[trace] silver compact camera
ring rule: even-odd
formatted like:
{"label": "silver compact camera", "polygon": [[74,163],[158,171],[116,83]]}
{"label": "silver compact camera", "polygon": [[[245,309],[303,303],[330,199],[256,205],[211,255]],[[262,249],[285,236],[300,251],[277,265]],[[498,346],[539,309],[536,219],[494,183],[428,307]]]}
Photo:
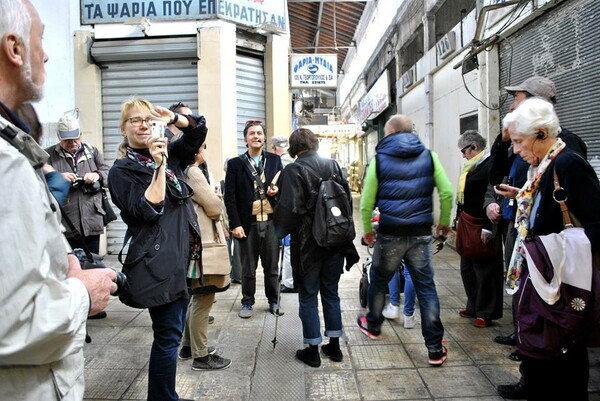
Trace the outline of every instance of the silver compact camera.
{"label": "silver compact camera", "polygon": [[154,137],[163,139],[165,135],[166,123],[162,121],[156,120],[150,121],[151,135]]}

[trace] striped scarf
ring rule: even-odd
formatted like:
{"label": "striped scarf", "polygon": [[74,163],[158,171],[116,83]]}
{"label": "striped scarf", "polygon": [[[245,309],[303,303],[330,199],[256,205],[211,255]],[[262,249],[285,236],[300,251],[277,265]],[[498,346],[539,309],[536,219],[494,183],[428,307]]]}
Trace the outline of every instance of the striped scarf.
{"label": "striped scarf", "polygon": [[[156,170],[156,164],[154,160],[150,157],[139,153],[135,150],[130,147],[127,147],[126,150],[128,158],[136,162],[141,165],[151,169]],[[178,179],[172,170],[168,168],[168,164],[165,170],[166,176],[168,181],[172,182],[176,189],[182,194],[182,187]]]}

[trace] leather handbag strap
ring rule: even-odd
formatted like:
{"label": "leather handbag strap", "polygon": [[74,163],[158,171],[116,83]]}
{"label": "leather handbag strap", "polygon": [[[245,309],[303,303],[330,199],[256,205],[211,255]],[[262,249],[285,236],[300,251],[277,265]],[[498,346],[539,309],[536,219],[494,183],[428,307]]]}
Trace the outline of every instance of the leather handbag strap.
{"label": "leather handbag strap", "polygon": [[[570,228],[574,227],[569,211],[568,207],[566,203],[567,197],[566,191],[560,185],[556,171],[555,167],[554,172],[554,185],[553,198],[560,206],[563,216],[564,228]],[[560,193],[564,194],[564,198],[559,200],[557,197]]]}

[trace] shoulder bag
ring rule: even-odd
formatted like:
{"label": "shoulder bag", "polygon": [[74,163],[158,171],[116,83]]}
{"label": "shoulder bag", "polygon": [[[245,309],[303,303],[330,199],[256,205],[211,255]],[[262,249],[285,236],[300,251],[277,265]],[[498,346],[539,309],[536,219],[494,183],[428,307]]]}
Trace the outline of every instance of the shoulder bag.
{"label": "shoulder bag", "polygon": [[556,197],[565,192],[560,186],[555,170],[553,199],[560,204],[565,228],[559,233],[528,237],[523,242],[526,263],[516,310],[519,353],[537,359],[552,359],[567,352],[571,347],[584,341],[600,319],[600,303],[597,298],[600,293],[600,272],[593,266],[591,244],[582,227],[574,227],[565,199],[559,201]]}

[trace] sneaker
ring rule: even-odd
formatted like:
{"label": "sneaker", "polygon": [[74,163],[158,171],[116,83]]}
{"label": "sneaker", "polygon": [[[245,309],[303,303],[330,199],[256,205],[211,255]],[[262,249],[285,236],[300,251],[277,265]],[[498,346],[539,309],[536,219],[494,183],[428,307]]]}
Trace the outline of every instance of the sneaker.
{"label": "sneaker", "polygon": [[416,323],[416,312],[413,312],[413,314],[409,316],[405,315],[404,316],[404,323],[403,325],[405,329],[411,329],[415,327]]}
{"label": "sneaker", "polygon": [[[192,369],[197,371],[204,370],[216,370],[228,368],[232,362],[230,359],[223,358],[215,354],[211,355],[210,354],[203,358],[195,358],[192,364]],[[207,359],[204,361],[201,359]]]}
{"label": "sneaker", "polygon": [[434,352],[428,352],[428,361],[431,366],[442,366],[445,361],[446,361],[447,357],[447,348],[444,346],[442,346],[442,350]]}
{"label": "sneaker", "polygon": [[239,317],[242,318],[248,318],[252,317],[253,314],[252,305],[247,304],[243,304],[241,309],[238,314]]}
{"label": "sneaker", "polygon": [[383,316],[388,319],[396,319],[400,317],[400,307],[392,304],[388,303],[384,308],[382,312]]}
{"label": "sneaker", "polygon": [[284,315],[285,312],[282,310],[281,306],[278,307],[277,303],[272,303],[270,304],[269,305],[269,312],[274,315],[277,316],[277,315],[281,316]]}
{"label": "sneaker", "polygon": [[[184,360],[190,359],[192,356],[191,347],[189,346],[182,346],[178,354],[179,359]],[[210,345],[207,349],[209,355],[214,355],[216,352],[216,348]]]}
{"label": "sneaker", "polygon": [[381,332],[380,328],[375,329],[375,328],[369,326],[366,316],[363,315],[358,317],[357,322],[359,329],[368,337],[372,339],[381,339]]}
{"label": "sneaker", "polygon": [[524,383],[519,382],[511,385],[499,385],[497,388],[497,392],[500,397],[507,399],[526,399],[526,389]]}
{"label": "sneaker", "polygon": [[178,354],[178,358],[182,360],[186,360],[191,358],[192,356],[191,347],[189,346],[182,346]]}
{"label": "sneaker", "polygon": [[342,362],[343,358],[343,355],[341,350],[339,347],[335,347],[330,344],[326,344],[321,347],[323,354],[327,356],[331,361],[336,362]]}

